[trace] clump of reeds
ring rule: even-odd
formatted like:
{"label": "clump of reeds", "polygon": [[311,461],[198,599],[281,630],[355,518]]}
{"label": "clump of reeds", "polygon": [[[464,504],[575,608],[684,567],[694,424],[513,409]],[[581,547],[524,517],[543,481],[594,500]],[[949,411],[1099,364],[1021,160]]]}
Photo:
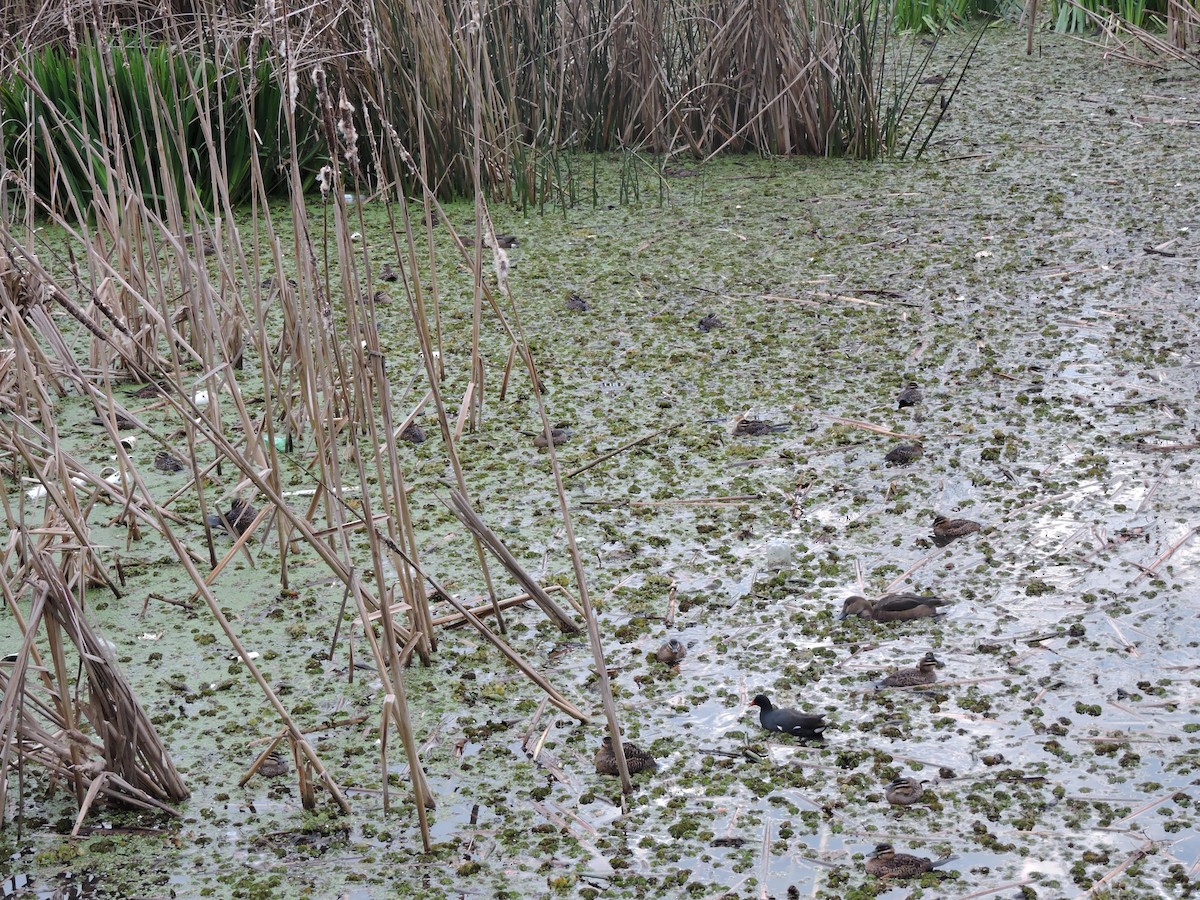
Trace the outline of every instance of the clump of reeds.
{"label": "clump of reeds", "polygon": [[[66,35],[44,14],[13,17],[12,37],[0,45],[0,101],[3,153],[12,168],[26,170],[43,201],[73,198],[82,214],[116,169],[158,210],[186,167],[196,196],[175,199],[213,209],[224,193],[235,205],[251,198],[256,189],[272,195],[292,190],[293,165],[307,188],[319,167],[315,75],[323,72],[330,95],[347,99],[363,178],[381,184],[395,178],[415,190],[411,169],[383,147],[390,138],[416,157],[437,194],[471,195],[477,182],[494,197],[534,204],[575,202],[580,194],[569,151],[614,151],[704,157],[720,152],[872,157],[894,152],[917,76],[891,35],[892,10],[874,0],[812,0],[796,7],[780,0],[588,0],[518,0],[500,5],[379,3],[309,11],[303,27],[272,6],[236,11],[219,20],[205,11],[138,21],[135,29],[113,32],[93,21],[90,7],[64,4]],[[51,107],[64,112],[59,128],[41,129],[37,117]],[[118,122],[104,122],[109,112],[88,98],[114,98]],[[115,19],[137,20],[136,7]],[[174,174],[166,181],[154,170],[166,168]]]}
{"label": "clump of reeds", "polygon": [[[394,189],[383,195],[394,225],[389,243],[366,238],[361,206],[349,199],[367,192],[369,175],[392,165],[419,187],[430,229],[435,218],[450,225],[436,198],[428,160],[414,154],[388,120],[364,116],[347,90],[356,57],[343,51],[300,60],[287,40],[286,22],[245,38],[269,40],[267,72],[284,98],[280,113],[289,144],[296,145],[303,115],[299,88],[310,83],[321,151],[320,194],[306,194],[307,176],[296,154],[284,161],[290,233],[285,236],[266,203],[273,185],[256,153],[232,159],[227,148],[245,142],[258,146],[254,115],[204,118],[197,130],[173,110],[204,110],[210,85],[171,67],[174,89],[183,95],[166,104],[160,87],[124,96],[107,67],[119,42],[98,23],[79,40],[95,49],[94,115],[85,140],[47,144],[42,158],[24,145],[12,204],[23,211],[26,230],[36,213],[61,231],[77,264],[65,268],[40,256],[20,225],[0,220],[0,245],[11,248],[0,296],[4,322],[0,359],[12,354],[16,375],[6,405],[27,411],[2,433],[14,470],[36,483],[23,503],[5,510],[9,526],[18,530],[34,508],[60,518],[86,549],[87,581],[113,584],[107,560],[85,540],[88,520],[101,500],[111,501],[135,540],[144,528],[167,544],[266,700],[275,709],[299,763],[302,799],[307,807],[319,782],[342,810],[349,807],[333,773],[326,769],[219,605],[212,588],[228,561],[254,541],[276,554],[283,588],[288,586],[289,558],[300,551],[318,556],[345,588],[345,602],[354,604],[387,696],[381,714],[381,735],[396,727],[408,764],[425,846],[431,843],[424,810],[432,805],[408,712],[402,671],[412,658],[431,665],[438,638],[397,445],[404,424],[417,412],[399,409],[380,348],[373,275],[380,259],[396,260],[429,388],[420,406],[432,404],[463,503],[470,505],[467,479],[454,444],[464,427],[482,428],[485,391],[480,343],[485,312],[516,346],[524,339],[506,322],[479,253],[489,233],[482,193],[487,179],[481,114],[484,92],[476,70],[471,134],[472,182],[479,198],[474,247],[455,238],[475,280],[471,381],[456,417],[442,391],[441,298],[414,276],[425,253],[436,270],[431,243]],[[69,452],[69,436],[60,434],[47,385],[90,403],[102,439],[116,456],[112,473],[96,473]],[[190,477],[188,486],[167,500],[154,496],[123,440],[122,430],[176,454]],[[588,718],[455,597],[445,598],[470,623],[563,709],[581,720]],[[146,122],[157,143],[185,148],[187,159],[208,158],[207,168],[149,151],[131,166],[122,142],[126,122]],[[280,455],[292,446],[304,446],[312,496],[304,506],[285,496]],[[188,522],[170,507],[176,497],[194,496],[206,541],[207,562],[185,541]],[[239,229],[235,168],[248,165],[248,192],[258,212],[251,228]],[[227,100],[253,110],[259,94],[248,77],[229,77]],[[218,561],[212,526],[230,525],[231,497],[240,500],[232,548]],[[36,186],[41,169],[72,172],[77,183],[43,197]],[[119,387],[149,382],[152,417],[133,410]],[[11,56],[3,72],[38,93],[29,57]],[[72,108],[40,107],[46,128],[71,131]],[[158,27],[145,40],[206,34],[205,29]],[[501,610],[480,541],[480,581]],[[593,614],[582,600],[602,672],[605,671]],[[534,377],[527,348],[520,356]]]}

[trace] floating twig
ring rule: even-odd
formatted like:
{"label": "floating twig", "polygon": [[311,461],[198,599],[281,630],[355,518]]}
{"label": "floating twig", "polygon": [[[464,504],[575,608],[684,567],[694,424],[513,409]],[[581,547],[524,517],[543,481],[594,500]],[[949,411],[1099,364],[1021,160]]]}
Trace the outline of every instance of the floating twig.
{"label": "floating twig", "polygon": [[1143,578],[1147,577],[1163,562],[1176,552],[1180,547],[1194,536],[1200,530],[1200,526],[1195,526],[1190,529],[1177,541],[1173,544],[1162,554],[1157,558],[1139,575],[1134,580],[1135,584]]}
{"label": "floating twig", "polygon": [[604,453],[585,464],[563,474],[563,479],[569,479],[589,469],[602,462],[636,446],[646,442],[660,435],[676,429],[682,426],[685,422],[677,422],[629,442],[611,451]]}

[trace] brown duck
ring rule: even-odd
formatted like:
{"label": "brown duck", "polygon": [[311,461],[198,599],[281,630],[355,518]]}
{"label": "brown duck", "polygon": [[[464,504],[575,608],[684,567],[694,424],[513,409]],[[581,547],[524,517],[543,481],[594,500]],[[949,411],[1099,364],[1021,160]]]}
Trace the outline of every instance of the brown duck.
{"label": "brown duck", "polygon": [[258,774],[266,778],[275,778],[287,774],[290,769],[287,759],[279,750],[272,750],[258,768]]}
{"label": "brown duck", "polygon": [[173,473],[181,471],[185,465],[176,457],[168,451],[159,451],[156,455],[154,461],[154,465],[157,470],[166,473]]}
{"label": "brown duck", "polygon": [[379,272],[379,281],[399,281],[400,277],[392,267],[392,263],[384,263]]}
{"label": "brown duck", "polygon": [[[130,430],[138,428],[138,424],[132,417],[125,413],[120,411],[116,411],[113,417],[116,427],[118,431],[126,430]],[[109,421],[107,417],[96,416],[91,419],[91,424],[99,426],[105,425]]]}
{"label": "brown duck", "polygon": [[543,432],[535,436],[533,442],[536,447],[543,448],[547,447],[552,442],[556,447],[569,441],[571,434],[571,429],[563,427],[555,427],[551,429],[549,437]]}
{"label": "brown duck", "polygon": [[900,466],[910,464],[924,455],[923,445],[918,442],[897,445],[883,457],[888,464]]}
{"label": "brown duck", "polygon": [[899,669],[878,682],[876,687],[903,687],[932,684],[937,680],[935,671],[941,664],[931,651],[920,660],[915,668]]}
{"label": "brown duck", "polygon": [[720,329],[726,327],[725,322],[714,314],[709,313],[699,320],[698,327],[701,331],[707,333],[713,330]]}
{"label": "brown duck", "polygon": [[733,432],[735,436],[759,436],[786,431],[791,427],[787,424],[779,424],[764,420],[744,418],[737,422]]}
{"label": "brown duck", "polygon": [[933,532],[935,539],[947,542],[971,533],[978,532],[981,527],[979,523],[971,520],[959,518],[951,519],[939,514],[935,514],[933,522]]}
{"label": "brown duck", "polygon": [[686,648],[682,642],[675,638],[671,638],[657,649],[655,656],[659,661],[670,666],[677,665],[680,661],[686,657]]}
{"label": "brown duck", "polygon": [[129,396],[139,399],[154,399],[167,392],[160,384],[151,382],[132,392]]}
{"label": "brown duck", "polygon": [[207,518],[208,524],[213,527],[226,527],[233,533],[239,536],[243,535],[249,528],[258,514],[258,510],[253,506],[241,498],[232,499],[230,510],[226,513],[211,513]]}
{"label": "brown duck", "polygon": [[566,308],[571,311],[584,312],[589,311],[590,307],[588,301],[572,291],[569,295],[566,301]]}
{"label": "brown duck", "polygon": [[920,405],[923,401],[923,395],[918,383],[914,381],[910,381],[905,388],[903,388],[897,397],[898,409]]}
{"label": "brown duck", "polygon": [[411,422],[400,434],[400,438],[414,444],[422,443],[428,438],[424,429],[418,422]]}
{"label": "brown duck", "polygon": [[929,872],[936,867],[951,861],[954,857],[948,857],[935,861],[908,854],[896,853],[892,844],[878,844],[873,853],[869,854],[865,867],[867,873],[878,878],[887,878],[906,879]]}
{"label": "brown duck", "polygon": [[[631,775],[646,771],[656,771],[657,763],[652,755],[627,741],[623,741],[622,745],[628,769]],[[597,774],[615,776],[619,774],[611,736],[606,736],[595,756],[595,765]]]}
{"label": "brown duck", "polygon": [[924,793],[924,786],[926,782],[910,777],[898,777],[885,787],[885,796],[888,802],[893,805],[905,806],[914,804],[920,801]]}
{"label": "brown duck", "polygon": [[839,618],[844,619],[854,615],[880,622],[898,621],[944,615],[937,609],[948,602],[936,597],[905,593],[888,594],[872,603],[863,596],[851,596],[845,600]]}

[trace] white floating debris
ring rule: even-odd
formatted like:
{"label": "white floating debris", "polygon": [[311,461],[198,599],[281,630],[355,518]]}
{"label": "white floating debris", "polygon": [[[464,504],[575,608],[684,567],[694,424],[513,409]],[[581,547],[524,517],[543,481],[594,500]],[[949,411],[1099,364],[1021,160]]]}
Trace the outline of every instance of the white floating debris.
{"label": "white floating debris", "polygon": [[200,408],[205,408],[209,405],[210,399],[210,393],[206,390],[199,390],[193,396],[193,403]]}
{"label": "white floating debris", "polygon": [[792,563],[794,558],[794,552],[792,546],[782,541],[776,541],[769,544],[766,548],[765,559],[767,567],[772,570],[778,570],[789,567]]}
{"label": "white floating debris", "polygon": [[362,236],[360,232],[355,231],[351,234],[350,238],[353,243],[361,242]]}
{"label": "white floating debris", "polygon": [[976,252],[975,259],[981,259],[990,257],[993,255],[992,251],[983,250]]}
{"label": "white floating debris", "polygon": [[127,451],[133,450],[137,441],[137,436],[127,436],[120,439],[120,445]]}
{"label": "white floating debris", "polygon": [[149,641],[157,641],[161,639],[164,633],[153,633],[147,632],[140,635],[140,640]]}

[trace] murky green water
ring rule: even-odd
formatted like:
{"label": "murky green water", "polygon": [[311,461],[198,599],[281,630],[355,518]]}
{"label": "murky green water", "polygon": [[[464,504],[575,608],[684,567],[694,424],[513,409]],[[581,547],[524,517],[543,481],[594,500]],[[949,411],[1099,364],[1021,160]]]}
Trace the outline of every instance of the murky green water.
{"label": "murky green water", "polygon": [[[723,161],[669,182],[669,201],[525,219],[496,210],[497,228],[520,235],[510,280],[547,385],[550,418],[575,429],[561,453],[565,469],[677,420],[681,428],[571,479],[569,492],[629,736],[659,756],[660,772],[641,778],[623,816],[617,785],[592,773],[602,728],[544,716],[545,748],[565,773],[565,784],[526,757],[520,743],[541,696],[469,631],[447,632],[431,668],[412,667],[405,676],[434,794],[437,852],[426,857],[400,781],[391,815],[382,813],[375,729],[381,703],[373,673],[348,668],[345,639],[332,662],[323,658],[343,592],[306,556],[290,574],[299,596],[280,596],[276,560],[256,549],[217,581],[218,598],[306,729],[364,716],[365,722],[316,734],[316,747],[355,804],[350,817],[304,814],[291,777],[235,785],[279,725],[206,616],[144,598],[191,594],[164,544],[111,539],[132,576],[123,600],[94,594],[90,605],[194,793],[180,824],[127,814],[96,817],[96,834],[75,844],[55,835],[74,807],[33,794],[22,833],[5,831],[10,891],[49,897],[68,872],[100,875],[86,890],[125,896],[541,896],[852,897],[1073,897],[1112,872],[1110,897],[1183,896],[1193,889],[1200,859],[1195,813],[1200,538],[1196,451],[1148,452],[1128,436],[1161,445],[1195,441],[1200,299],[1200,131],[1200,71],[1119,67],[1069,39],[1043,38],[1029,60],[1016,34],[991,33],[926,162]],[[495,327],[486,336],[490,384],[483,430],[460,445],[474,497],[524,565],[548,581],[571,575],[545,455],[521,432],[538,430],[526,375],[496,400],[507,345]],[[449,468],[435,439],[404,451],[427,566],[467,599],[482,596],[469,539],[437,499]],[[600,722],[586,642],[563,638],[536,610],[510,612],[511,641]],[[934,592],[956,601],[944,619],[886,625],[835,618],[849,593]],[[862,875],[862,855],[882,840],[927,857],[958,856],[922,886],[887,888]],[[779,704],[826,713],[831,726],[821,747],[768,736],[746,705],[761,690]],[[448,268],[444,281],[450,397],[464,389],[471,303],[465,273]],[[946,664],[933,691],[874,693],[871,682],[933,648]],[[403,387],[418,364],[399,301],[384,310],[384,345],[394,383]],[[902,469],[882,463],[895,440],[837,420],[863,421],[924,439],[925,457]],[[925,803],[897,812],[882,800],[887,781],[907,773],[930,781]],[[980,520],[985,529],[939,550],[930,539],[934,511]],[[649,658],[672,633],[690,648],[677,675]],[[733,437],[735,415],[790,424],[780,435]],[[925,405],[899,412],[893,398],[909,379],[922,384]],[[663,626],[672,581],[678,587],[675,629]],[[588,313],[563,308],[570,291],[588,299]],[[711,312],[726,324],[705,334],[696,323]],[[1140,569],[1183,541],[1150,576]],[[368,227],[382,228],[383,212],[367,207]]]}

